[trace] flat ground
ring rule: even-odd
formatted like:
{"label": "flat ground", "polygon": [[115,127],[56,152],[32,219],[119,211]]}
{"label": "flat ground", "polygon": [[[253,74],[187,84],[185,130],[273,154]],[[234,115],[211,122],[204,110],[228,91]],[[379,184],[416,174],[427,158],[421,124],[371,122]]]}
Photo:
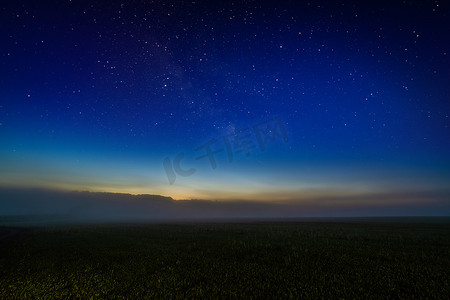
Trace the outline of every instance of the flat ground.
{"label": "flat ground", "polygon": [[230,298],[287,298],[291,297],[338,298],[447,298],[450,293],[450,225],[447,219],[418,219],[410,220],[406,219],[402,222],[373,222],[357,221],[307,222],[171,224],[72,225],[18,229],[2,229],[0,243],[0,299],[23,298],[126,298],[183,298],[187,297]]}

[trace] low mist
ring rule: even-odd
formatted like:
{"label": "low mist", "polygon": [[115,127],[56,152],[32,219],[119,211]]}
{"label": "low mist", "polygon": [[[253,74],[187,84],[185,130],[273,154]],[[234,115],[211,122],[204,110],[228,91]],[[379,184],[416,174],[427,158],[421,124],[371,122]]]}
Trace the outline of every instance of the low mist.
{"label": "low mist", "polygon": [[[450,209],[448,198],[444,195],[429,195],[426,202],[420,201],[425,195],[420,196],[407,194],[383,195],[383,205],[377,204],[370,200],[377,197],[373,196],[355,199],[326,198],[307,201],[303,200],[294,200],[281,203],[273,202],[241,201],[177,200],[167,197],[156,195],[137,195],[113,193],[83,192],[76,192],[35,189],[24,189],[2,188],[0,192],[0,222],[4,225],[18,223],[58,223],[109,222],[161,222],[184,221],[219,221],[249,219],[314,217],[355,217],[378,216],[425,216],[448,215]],[[415,200],[408,203],[401,199]]]}

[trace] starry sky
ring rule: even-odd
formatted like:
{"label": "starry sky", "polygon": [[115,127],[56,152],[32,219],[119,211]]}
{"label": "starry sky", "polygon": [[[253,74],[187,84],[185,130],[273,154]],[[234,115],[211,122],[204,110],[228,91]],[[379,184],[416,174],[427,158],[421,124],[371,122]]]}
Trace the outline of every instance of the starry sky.
{"label": "starry sky", "polygon": [[45,187],[78,190],[157,194],[183,199],[284,201],[311,201],[326,206],[335,199],[348,205],[404,206],[420,203],[432,213],[450,214],[450,9],[444,1],[92,1],[11,1],[0,4],[0,186]]}

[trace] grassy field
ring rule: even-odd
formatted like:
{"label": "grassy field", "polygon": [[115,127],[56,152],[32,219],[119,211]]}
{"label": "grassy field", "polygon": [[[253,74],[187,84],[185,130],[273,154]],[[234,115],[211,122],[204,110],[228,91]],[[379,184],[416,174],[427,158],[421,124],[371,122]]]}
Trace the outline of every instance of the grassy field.
{"label": "grassy field", "polygon": [[47,299],[52,298],[189,298],[196,297],[219,298],[398,298],[448,298],[450,291],[450,227],[448,222],[416,222],[305,222],[196,224],[98,225],[61,226],[20,229],[18,233],[0,240],[0,299],[27,298]]}

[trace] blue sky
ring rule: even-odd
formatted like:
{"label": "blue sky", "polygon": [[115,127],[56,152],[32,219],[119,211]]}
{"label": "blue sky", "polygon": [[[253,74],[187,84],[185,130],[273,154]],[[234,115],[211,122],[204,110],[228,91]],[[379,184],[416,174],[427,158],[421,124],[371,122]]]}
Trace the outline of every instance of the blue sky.
{"label": "blue sky", "polygon": [[[107,5],[92,2],[52,1],[37,5],[30,0],[1,5],[0,32],[3,42],[0,48],[0,182],[3,186],[50,187],[81,190],[160,194],[180,199],[198,198],[202,199],[284,201],[348,197],[356,205],[375,195],[403,195],[401,201],[414,193],[432,207],[435,200],[447,203],[450,184],[449,101],[450,97],[449,22],[447,5],[438,1],[419,3],[387,2],[365,3],[346,1],[338,4],[320,1],[308,3],[285,1],[259,3],[251,1],[142,3],[113,1]],[[286,140],[278,135],[261,150],[252,127],[277,117],[286,132]],[[171,162],[183,152],[182,169],[196,169],[192,175],[184,177],[178,174],[172,185],[162,164],[167,157]],[[226,150],[226,136],[242,145],[245,128],[254,147],[247,152],[234,148],[231,163]],[[213,169],[207,157],[196,160],[202,152],[194,150],[214,139],[213,150],[225,149],[215,155],[217,166]]]}

